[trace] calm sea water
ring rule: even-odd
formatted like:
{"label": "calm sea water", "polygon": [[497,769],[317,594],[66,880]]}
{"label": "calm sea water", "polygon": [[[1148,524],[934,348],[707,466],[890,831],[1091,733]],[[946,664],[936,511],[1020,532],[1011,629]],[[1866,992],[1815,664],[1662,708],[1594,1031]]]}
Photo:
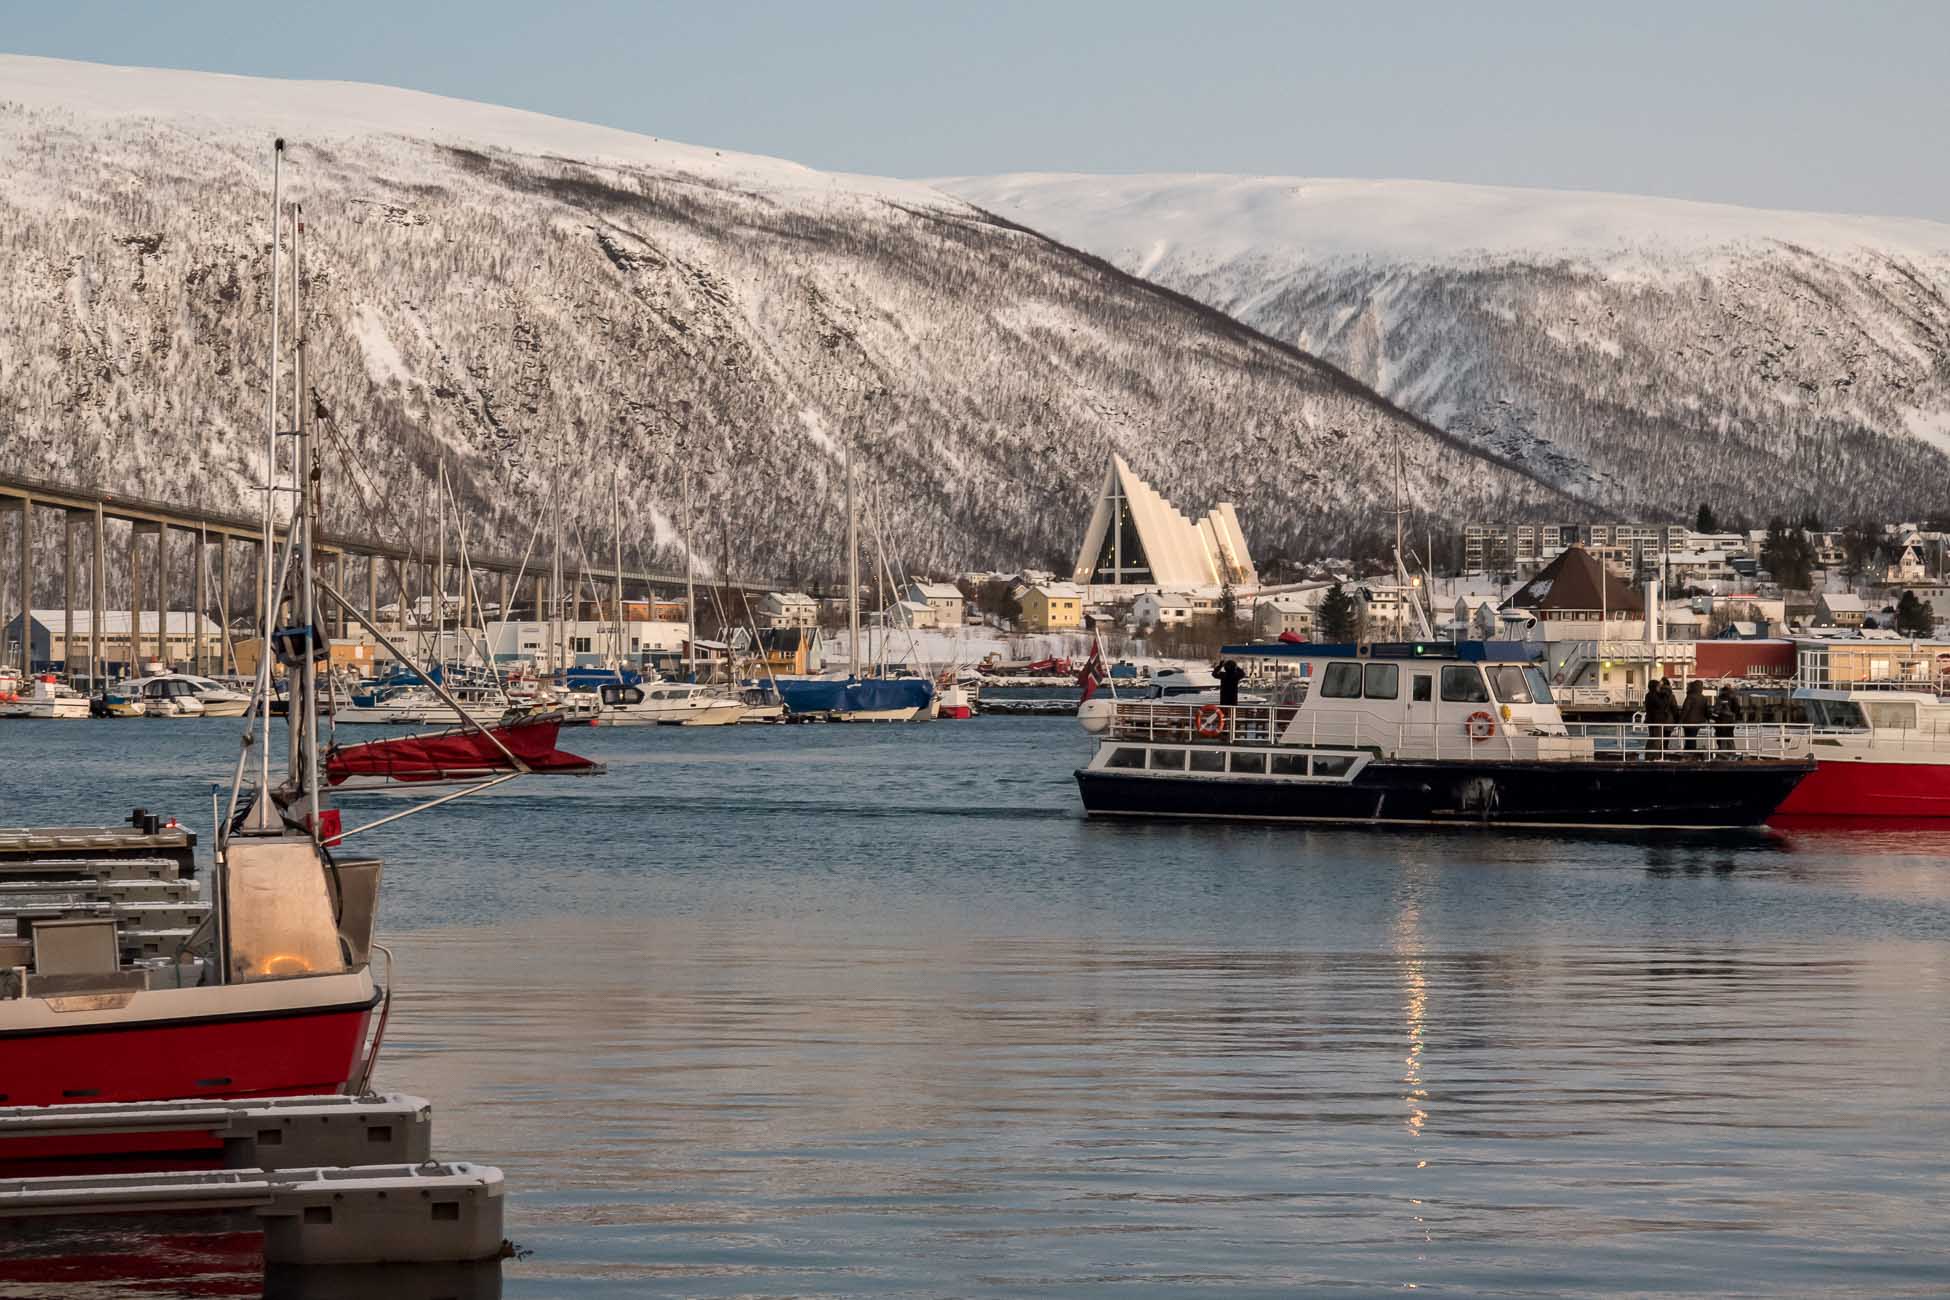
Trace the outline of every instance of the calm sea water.
{"label": "calm sea water", "polygon": [[[500,1165],[510,1178],[509,1234],[530,1254],[501,1266],[510,1296],[1257,1296],[1313,1292],[1941,1293],[1950,1286],[1950,833],[1898,831],[1671,840],[1091,824],[1081,819],[1070,774],[1088,750],[1071,721],[995,719],[919,726],[578,730],[564,743],[610,764],[604,779],[526,781],[373,833],[389,864],[381,926],[400,957],[399,1005],[379,1083],[435,1099],[438,1152]],[[145,721],[0,725],[0,823],[113,820],[138,802],[207,826],[210,784],[234,754],[237,723]],[[347,817],[404,806],[371,796]]]}

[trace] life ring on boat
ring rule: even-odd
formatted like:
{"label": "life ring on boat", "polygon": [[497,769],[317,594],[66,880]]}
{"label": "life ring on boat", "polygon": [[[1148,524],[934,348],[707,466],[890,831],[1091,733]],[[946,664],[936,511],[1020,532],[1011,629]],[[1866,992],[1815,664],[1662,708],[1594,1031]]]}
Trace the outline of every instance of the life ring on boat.
{"label": "life ring on boat", "polygon": [[1209,704],[1200,706],[1193,718],[1195,729],[1200,736],[1210,739],[1223,735],[1226,726],[1227,718],[1224,708],[1218,705]]}
{"label": "life ring on boat", "polygon": [[1473,743],[1487,740],[1495,735],[1496,725],[1494,718],[1487,712],[1479,710],[1469,715],[1466,724],[1467,732]]}

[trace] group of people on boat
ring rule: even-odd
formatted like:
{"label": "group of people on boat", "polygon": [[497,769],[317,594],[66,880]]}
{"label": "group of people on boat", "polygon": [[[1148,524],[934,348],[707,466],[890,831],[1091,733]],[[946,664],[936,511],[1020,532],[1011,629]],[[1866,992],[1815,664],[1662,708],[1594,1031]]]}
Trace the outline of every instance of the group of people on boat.
{"label": "group of people on boat", "polygon": [[1707,726],[1711,723],[1713,746],[1719,749],[1733,749],[1733,727],[1745,720],[1744,711],[1735,688],[1731,684],[1721,685],[1709,706],[1701,680],[1695,679],[1688,683],[1683,701],[1677,697],[1669,677],[1661,677],[1648,685],[1643,705],[1644,720],[1649,732],[1648,745],[1662,751],[1670,746],[1689,752],[1700,752],[1708,749]]}

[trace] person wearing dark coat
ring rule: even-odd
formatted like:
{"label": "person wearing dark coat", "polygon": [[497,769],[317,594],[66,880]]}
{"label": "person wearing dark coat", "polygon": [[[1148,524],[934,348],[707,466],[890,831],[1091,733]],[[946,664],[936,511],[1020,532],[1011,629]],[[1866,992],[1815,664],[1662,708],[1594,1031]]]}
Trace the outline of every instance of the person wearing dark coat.
{"label": "person wearing dark coat", "polygon": [[1680,708],[1678,721],[1686,738],[1685,747],[1689,752],[1701,748],[1703,728],[1709,717],[1709,711],[1701,682],[1695,678],[1688,685],[1684,701]]}
{"label": "person wearing dark coat", "polygon": [[1665,749],[1665,727],[1671,723],[1671,713],[1667,698],[1658,680],[1654,679],[1649,681],[1643,704],[1644,719],[1647,727],[1647,748],[1656,754]]}
{"label": "person wearing dark coat", "polygon": [[1716,750],[1733,751],[1736,747],[1734,741],[1734,726],[1744,720],[1741,703],[1735,690],[1731,685],[1723,685],[1717,693],[1712,712]]}
{"label": "person wearing dark coat", "polygon": [[1238,702],[1239,684],[1246,674],[1242,668],[1233,660],[1225,659],[1215,666],[1214,673],[1219,682],[1220,696],[1220,704],[1224,707],[1235,707]]}

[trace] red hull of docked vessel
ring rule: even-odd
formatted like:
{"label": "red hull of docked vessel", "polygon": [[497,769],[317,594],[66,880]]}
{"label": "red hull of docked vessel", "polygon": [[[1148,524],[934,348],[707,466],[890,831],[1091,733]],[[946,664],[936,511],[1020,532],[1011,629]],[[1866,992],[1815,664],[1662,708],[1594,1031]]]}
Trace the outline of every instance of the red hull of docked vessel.
{"label": "red hull of docked vessel", "polygon": [[1832,818],[1923,819],[1950,818],[1950,763],[1840,761],[1819,761],[1816,771],[1809,775],[1777,810],[1771,824],[1783,819],[1801,817]]}
{"label": "red hull of docked vessel", "polygon": [[[357,1004],[240,1015],[147,1021],[5,1035],[0,1042],[8,1064],[4,1105],[44,1106],[342,1093],[360,1067],[372,1012],[380,997],[376,994]],[[208,1132],[81,1135],[29,1140],[0,1137],[0,1167],[20,1175],[22,1163],[50,1163],[113,1155],[122,1169],[148,1153],[218,1151]]]}

